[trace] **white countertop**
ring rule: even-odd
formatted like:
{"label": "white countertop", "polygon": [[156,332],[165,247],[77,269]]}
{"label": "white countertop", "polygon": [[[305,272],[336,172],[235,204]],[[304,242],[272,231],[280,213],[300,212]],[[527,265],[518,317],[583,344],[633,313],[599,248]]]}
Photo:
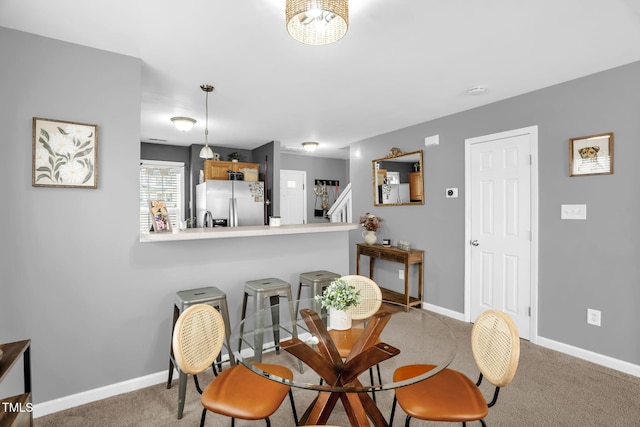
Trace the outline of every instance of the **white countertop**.
{"label": "white countertop", "polygon": [[243,237],[254,237],[295,234],[349,231],[359,228],[359,224],[345,223],[314,223],[310,224],[284,225],[276,227],[270,226],[252,226],[230,227],[204,228],[197,228],[174,232],[144,233],[140,234],[140,242],[144,243],[155,242],[180,241],[190,240],[213,239]]}

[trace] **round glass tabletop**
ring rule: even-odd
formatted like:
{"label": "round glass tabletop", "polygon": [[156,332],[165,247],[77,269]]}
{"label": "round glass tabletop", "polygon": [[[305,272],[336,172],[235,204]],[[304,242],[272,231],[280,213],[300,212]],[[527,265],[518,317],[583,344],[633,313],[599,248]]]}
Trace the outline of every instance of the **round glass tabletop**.
{"label": "round glass tabletop", "polygon": [[[337,393],[387,390],[411,384],[435,375],[450,364],[456,353],[455,337],[449,327],[436,315],[424,310],[384,301],[377,314],[364,321],[354,320],[350,329],[341,331],[332,328],[331,315],[323,309],[312,298],[269,306],[250,314],[232,331],[230,344],[237,361],[258,374],[294,387]],[[399,381],[393,381],[393,373],[396,368],[412,364],[432,364],[432,369],[415,377]],[[266,372],[259,363],[277,364],[290,368],[294,375],[292,380],[284,379]],[[368,372],[371,367],[375,368],[378,364],[382,373],[379,377]],[[353,343],[351,353],[345,353],[344,346]]]}

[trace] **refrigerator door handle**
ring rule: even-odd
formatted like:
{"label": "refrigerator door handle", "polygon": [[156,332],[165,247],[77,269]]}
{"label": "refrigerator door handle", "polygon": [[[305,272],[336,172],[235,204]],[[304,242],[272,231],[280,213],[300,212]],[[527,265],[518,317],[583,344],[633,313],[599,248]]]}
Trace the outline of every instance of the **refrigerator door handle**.
{"label": "refrigerator door handle", "polygon": [[233,198],[229,199],[229,226],[232,227],[237,227],[238,225],[237,199],[236,198]]}

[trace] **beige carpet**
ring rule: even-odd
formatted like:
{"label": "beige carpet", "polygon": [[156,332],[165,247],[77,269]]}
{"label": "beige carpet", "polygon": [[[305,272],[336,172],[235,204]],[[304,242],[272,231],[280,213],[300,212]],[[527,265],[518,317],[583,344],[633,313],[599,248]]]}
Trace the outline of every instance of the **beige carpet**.
{"label": "beige carpet", "polygon": [[[631,426],[640,425],[640,378],[635,377],[550,350],[523,341],[518,371],[512,384],[502,390],[497,405],[491,409],[486,421],[489,426]],[[177,420],[177,383],[170,389],[166,389],[164,384],[154,386],[35,419],[35,427],[142,426],[198,426],[201,412],[198,395],[190,378],[183,420]],[[452,328],[458,340],[458,353],[451,366],[476,379],[477,373],[468,343],[471,325],[443,317]],[[294,425],[288,398],[271,420],[273,427]],[[300,415],[314,396],[314,391],[293,389],[297,410]],[[384,414],[390,415],[393,391],[378,392],[378,404]],[[231,426],[230,419],[208,413],[206,426]],[[340,425],[349,425],[339,402],[329,423]],[[404,426],[404,414],[398,407],[393,426]],[[237,420],[235,426],[265,426],[263,421],[249,422]],[[444,423],[429,423],[413,420],[411,426],[427,426],[452,425]],[[201,376],[203,385],[211,379],[210,375]],[[492,389],[483,386],[486,396],[490,397]],[[314,375],[308,369],[304,375]],[[383,369],[383,375],[392,375]]]}

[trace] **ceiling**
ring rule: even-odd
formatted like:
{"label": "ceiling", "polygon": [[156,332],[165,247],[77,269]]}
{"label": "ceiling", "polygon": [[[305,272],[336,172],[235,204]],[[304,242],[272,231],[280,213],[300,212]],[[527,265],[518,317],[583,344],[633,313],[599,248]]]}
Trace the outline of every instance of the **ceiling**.
{"label": "ceiling", "polygon": [[[117,0],[88,2],[84,0],[0,0],[0,26],[141,58],[142,71],[141,140],[179,145],[204,143],[205,97],[199,86],[206,83],[216,87],[209,97],[209,144],[250,150],[273,140],[297,150],[304,141],[319,141],[317,156],[348,158],[348,146],[353,142],[622,65],[640,60],[640,0],[541,0],[529,2],[506,0],[350,0],[350,28],[344,39],[327,46],[306,46],[288,36],[284,21],[284,0]],[[176,131],[169,119],[174,116],[190,116],[199,121],[189,133]],[[466,91],[475,86],[487,87],[482,96],[469,96]]]}

